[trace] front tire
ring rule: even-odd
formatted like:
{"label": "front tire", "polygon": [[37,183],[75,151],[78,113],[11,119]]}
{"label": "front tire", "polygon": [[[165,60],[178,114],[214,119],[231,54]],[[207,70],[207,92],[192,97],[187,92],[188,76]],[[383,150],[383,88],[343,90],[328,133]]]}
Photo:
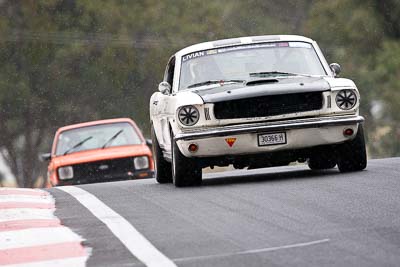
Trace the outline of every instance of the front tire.
{"label": "front tire", "polygon": [[153,154],[155,169],[155,177],[157,182],[161,184],[168,183],[172,183],[172,177],[171,164],[164,159],[162,150],[161,149],[158,142],[153,125],[151,128],[152,145],[153,149]]}
{"label": "front tire", "polygon": [[175,139],[174,141],[171,134],[172,141],[171,139],[172,149],[172,170],[173,182],[176,187],[182,187],[200,185],[202,181],[202,169],[197,163],[195,159],[185,157],[180,151],[177,145]]}
{"label": "front tire", "polygon": [[363,127],[360,123],[356,137],[352,140],[340,145],[338,148],[338,167],[341,172],[347,172],[360,171],[366,168],[367,164],[367,159],[365,143]]}

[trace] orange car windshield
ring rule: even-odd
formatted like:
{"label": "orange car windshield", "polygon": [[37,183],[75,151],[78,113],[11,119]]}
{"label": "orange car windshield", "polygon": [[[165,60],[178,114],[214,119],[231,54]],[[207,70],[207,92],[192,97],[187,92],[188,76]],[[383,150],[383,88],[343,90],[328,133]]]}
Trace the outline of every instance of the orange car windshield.
{"label": "orange car windshield", "polygon": [[56,147],[56,156],[64,155],[80,151],[88,150],[111,147],[120,146],[140,144],[142,143],[141,139],[133,127],[130,123],[123,122],[121,123],[113,123],[90,126],[63,131],[59,136]]}

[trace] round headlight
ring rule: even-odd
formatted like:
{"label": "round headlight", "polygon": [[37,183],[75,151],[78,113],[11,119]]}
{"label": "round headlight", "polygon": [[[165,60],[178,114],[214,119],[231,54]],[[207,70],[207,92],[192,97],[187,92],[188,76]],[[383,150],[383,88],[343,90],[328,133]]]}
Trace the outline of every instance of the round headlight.
{"label": "round headlight", "polygon": [[349,110],[353,108],[356,105],[357,101],[357,96],[354,90],[346,89],[338,92],[338,93],[336,96],[336,103],[339,108],[343,110]]}
{"label": "round headlight", "polygon": [[187,126],[192,126],[196,124],[199,120],[200,115],[198,110],[196,107],[192,106],[184,106],[179,109],[178,114],[179,121],[184,125]]}
{"label": "round headlight", "polygon": [[74,175],[73,171],[73,167],[71,166],[68,166],[64,167],[60,167],[58,170],[58,175],[60,180],[72,179]]}
{"label": "round headlight", "polygon": [[149,161],[147,156],[142,156],[140,157],[135,157],[134,160],[134,164],[135,170],[149,169]]}

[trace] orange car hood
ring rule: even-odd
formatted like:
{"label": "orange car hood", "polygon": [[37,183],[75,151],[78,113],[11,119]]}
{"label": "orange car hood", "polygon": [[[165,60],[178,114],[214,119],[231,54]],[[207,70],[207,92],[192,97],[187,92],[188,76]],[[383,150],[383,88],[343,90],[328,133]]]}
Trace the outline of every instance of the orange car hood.
{"label": "orange car hood", "polygon": [[151,153],[149,147],[143,144],[144,145],[135,145],[127,146],[111,147],[103,149],[98,149],[82,151],[73,153],[66,155],[54,157],[52,160],[54,165],[58,167],[77,164],[97,161],[106,160],[144,155],[151,157]]}

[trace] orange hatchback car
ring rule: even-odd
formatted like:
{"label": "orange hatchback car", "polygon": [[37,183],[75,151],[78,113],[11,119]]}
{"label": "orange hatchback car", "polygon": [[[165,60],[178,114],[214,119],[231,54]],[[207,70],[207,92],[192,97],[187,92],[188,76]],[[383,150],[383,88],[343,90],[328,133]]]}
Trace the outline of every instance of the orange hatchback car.
{"label": "orange hatchback car", "polygon": [[51,153],[42,154],[42,159],[50,161],[48,167],[48,180],[49,186],[53,186],[79,184],[130,179],[149,178],[154,176],[154,168],[151,151],[143,136],[137,126],[131,119],[125,118],[117,119],[103,120],[77,124],[66,126],[57,130],[54,140]]}

